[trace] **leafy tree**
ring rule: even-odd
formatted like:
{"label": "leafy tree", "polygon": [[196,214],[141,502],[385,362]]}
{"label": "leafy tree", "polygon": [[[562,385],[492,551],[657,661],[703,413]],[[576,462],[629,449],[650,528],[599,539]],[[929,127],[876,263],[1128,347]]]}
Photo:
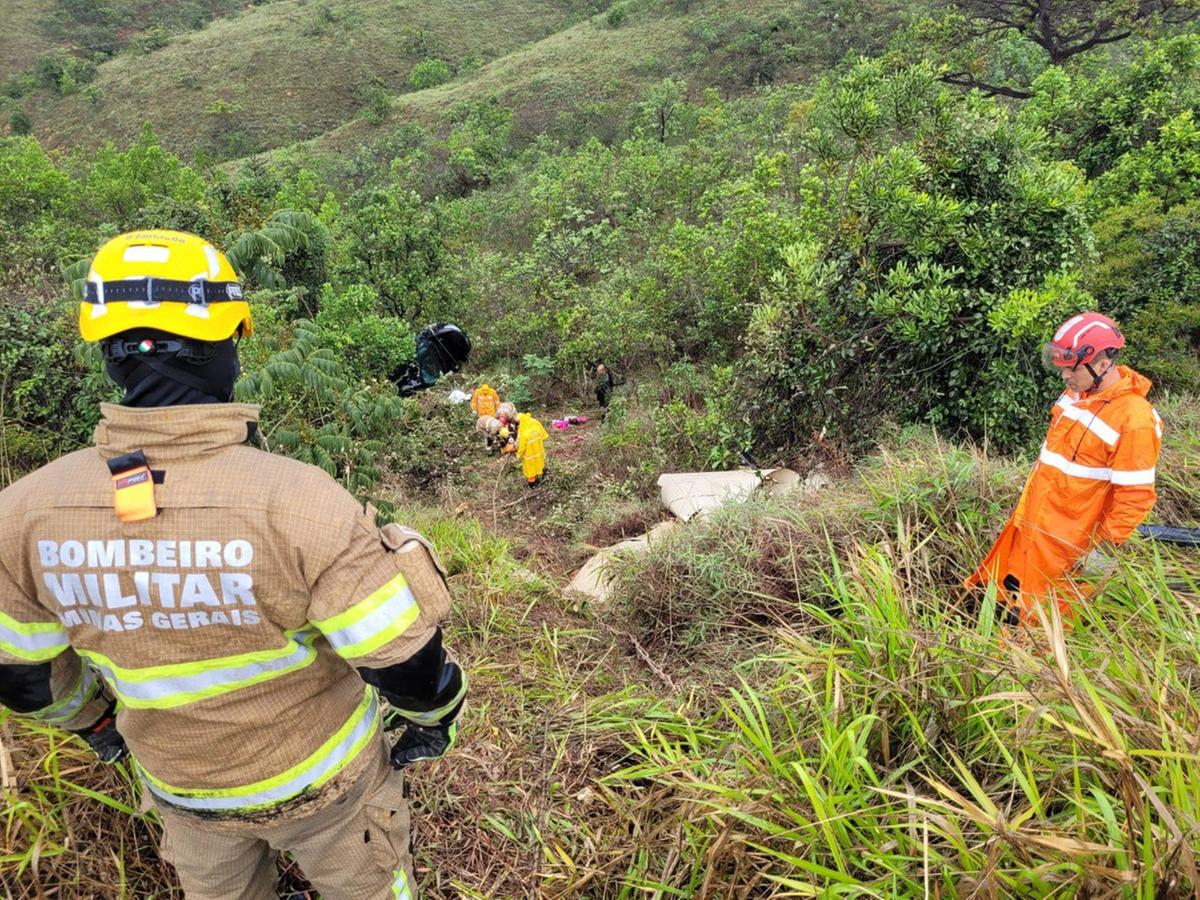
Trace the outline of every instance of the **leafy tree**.
{"label": "leafy tree", "polygon": [[[1041,48],[1047,56],[1051,65],[1058,66],[1076,56],[1101,46],[1126,40],[1140,28],[1179,25],[1194,21],[1200,14],[1200,8],[1194,0],[950,0],[951,6],[966,17],[966,26],[958,40],[991,39],[1015,33]],[[986,83],[968,68],[945,73],[942,78],[950,83],[1014,97],[1027,98],[1032,94],[1023,87]]]}
{"label": "leafy tree", "polygon": [[63,49],[56,49],[43,54],[35,61],[34,74],[37,82],[57,95],[62,96],[74,93],[83,85],[93,80],[97,70],[94,64],[78,57]]}
{"label": "leafy tree", "polygon": [[32,137],[0,138],[0,269],[5,272],[18,267],[31,267],[42,272],[51,269],[59,251],[79,233],[80,225],[71,218],[81,200],[80,186],[63,172]]}
{"label": "leafy tree", "polygon": [[375,81],[357,93],[362,105],[361,114],[366,121],[373,125],[378,125],[382,124],[391,108],[390,96],[386,88],[381,82]]}
{"label": "leafy tree", "polygon": [[[69,317],[25,310],[6,304],[0,312],[0,396],[6,426],[16,425],[29,434],[42,436],[51,457],[86,443],[98,417],[97,401],[112,398],[113,388],[96,369],[90,370],[71,353],[77,339]],[[48,460],[44,458],[35,461],[40,464]]]}
{"label": "leafy tree", "polygon": [[643,117],[650,122],[650,126],[660,143],[665,143],[668,136],[676,130],[680,117],[676,114],[684,101],[686,85],[679,80],[667,78],[657,84],[647,95],[641,106]]}
{"label": "leafy tree", "polygon": [[122,45],[121,30],[133,23],[136,14],[134,3],[129,0],[103,0],[96,2],[89,0],[55,0],[54,8],[40,23],[44,31],[55,40],[77,46],[89,53],[110,56],[116,53]]}
{"label": "leafy tree", "polygon": [[1126,333],[1128,344],[1126,355],[1130,362],[1166,388],[1200,391],[1200,308],[1193,299],[1200,293],[1200,201],[1195,200],[1165,209],[1158,197],[1144,193],[1128,203],[1106,209],[1095,226],[1099,263],[1086,275],[1085,284],[1100,307],[1117,318]]}
{"label": "leafy tree", "polygon": [[442,217],[436,205],[424,203],[415,192],[397,187],[389,189],[370,191],[358,197],[339,223],[339,262],[334,270],[341,282],[366,284],[376,291],[382,308],[392,315],[413,320],[426,316],[431,309],[437,309],[448,293]]}
{"label": "leafy tree", "polygon": [[374,290],[366,285],[357,284],[338,289],[326,284],[320,295],[319,310],[315,322],[321,334],[321,344],[334,350],[343,361],[348,373],[359,380],[385,380],[404,363],[414,358],[416,349],[415,336],[411,326],[401,318],[379,315],[377,309],[378,298]]}
{"label": "leafy tree", "polygon": [[284,287],[286,282],[283,272],[288,263],[311,248],[314,238],[320,240],[324,233],[324,226],[311,215],[293,210],[278,210],[258,229],[234,233],[229,236],[226,252],[231,263],[248,285],[276,289]]}
{"label": "leafy tree", "polygon": [[448,167],[456,181],[457,192],[461,193],[490,184],[500,173],[502,165],[509,153],[509,144],[512,128],[512,112],[493,100],[460,104],[451,115],[455,123],[448,138]]}
{"label": "leafy tree", "polygon": [[94,216],[111,223],[121,231],[143,225],[140,211],[152,202],[168,198],[184,203],[202,205],[206,202],[207,186],[202,176],[182,162],[176,155],[162,147],[151,127],[147,124],[136,141],[125,150],[119,150],[111,143],[97,150],[85,180],[84,194]]}
{"label": "leafy tree", "polygon": [[1200,36],[1183,35],[1170,39],[1144,42],[1125,65],[1102,67],[1075,67],[1071,72],[1055,66],[1046,70],[1033,82],[1031,99],[1022,106],[1019,114],[1022,120],[1045,130],[1051,141],[1051,149],[1060,158],[1076,161],[1092,179],[1106,172],[1124,155],[1158,139],[1164,124],[1200,106]]}
{"label": "leafy tree", "polygon": [[764,447],[791,446],[825,430],[853,443],[871,441],[877,421],[892,415],[989,437],[1000,446],[1018,446],[1033,436],[1043,380],[1037,348],[1063,309],[1080,299],[1071,281],[1057,277],[1085,258],[1088,246],[1084,179],[1074,167],[1039,158],[1042,133],[1017,121],[992,99],[949,93],[930,66],[892,69],[877,61],[864,61],[845,75],[821,84],[795,138],[814,158],[797,176],[793,187],[802,201],[804,239],[782,248],[784,262],[752,312],[741,369],[741,391],[751,399],[744,411]]}
{"label": "leafy tree", "polygon": [[249,371],[236,385],[237,399],[264,404],[264,440],[268,447],[325,470],[362,498],[380,482],[381,474],[379,466],[389,438],[409,409],[390,386],[372,389],[354,381],[334,350],[322,345],[322,332],[316,324],[302,319],[290,330],[269,341],[251,339],[242,358]]}

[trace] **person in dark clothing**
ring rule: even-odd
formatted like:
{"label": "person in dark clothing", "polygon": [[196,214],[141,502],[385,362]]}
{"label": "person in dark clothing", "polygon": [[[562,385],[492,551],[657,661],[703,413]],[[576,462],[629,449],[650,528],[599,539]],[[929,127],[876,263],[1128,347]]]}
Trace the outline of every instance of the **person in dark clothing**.
{"label": "person in dark clothing", "polygon": [[595,394],[603,415],[607,409],[612,392],[615,387],[624,382],[616,379],[603,362],[598,362],[595,368],[596,381],[595,386]]}

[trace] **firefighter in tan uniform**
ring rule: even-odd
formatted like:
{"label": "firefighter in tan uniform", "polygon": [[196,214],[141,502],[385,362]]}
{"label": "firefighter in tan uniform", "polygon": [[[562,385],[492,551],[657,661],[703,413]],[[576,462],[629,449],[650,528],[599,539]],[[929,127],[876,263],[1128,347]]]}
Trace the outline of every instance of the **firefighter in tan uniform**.
{"label": "firefighter in tan uniform", "polygon": [[[256,900],[275,897],[275,852],[289,849],[324,900],[371,900],[415,897],[401,766],[442,755],[452,744],[466,691],[466,676],[444,651],[439,623],[450,611],[444,571],[423,537],[393,525],[378,530],[373,515],[319,469],[246,446],[256,430],[257,407],[230,402],[239,368],[234,340],[252,329],[248,306],[226,257],[199,237],[165,230],[124,234],[103,246],[93,261],[79,321],[84,339],[101,342],[110,376],[126,391],[121,405],[104,405],[94,447],[63,456],[0,493],[0,701],[16,712],[75,731],[108,762],[129,753],[164,826],[163,854],[175,865],[188,900]],[[382,732],[381,696],[405,730],[391,749]]]}

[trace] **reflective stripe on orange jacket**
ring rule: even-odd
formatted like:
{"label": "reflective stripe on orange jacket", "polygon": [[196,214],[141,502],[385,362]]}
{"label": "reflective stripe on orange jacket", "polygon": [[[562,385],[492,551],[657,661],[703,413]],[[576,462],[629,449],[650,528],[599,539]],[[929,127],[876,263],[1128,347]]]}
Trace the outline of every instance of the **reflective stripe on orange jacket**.
{"label": "reflective stripe on orange jacket", "polygon": [[1155,468],[1161,445],[1162,421],[1146,397],[1152,386],[1149,379],[1122,365],[1120,381],[1101,392],[1081,398],[1071,392],[1063,393],[1052,410],[1050,429],[1015,510],[985,560],[966,582],[969,587],[996,581],[998,589],[1009,576],[1018,580],[1026,609],[1030,598],[1045,597],[1052,589],[1071,594],[1066,576],[1082,556],[1102,541],[1118,545],[1126,540],[1155,504]]}

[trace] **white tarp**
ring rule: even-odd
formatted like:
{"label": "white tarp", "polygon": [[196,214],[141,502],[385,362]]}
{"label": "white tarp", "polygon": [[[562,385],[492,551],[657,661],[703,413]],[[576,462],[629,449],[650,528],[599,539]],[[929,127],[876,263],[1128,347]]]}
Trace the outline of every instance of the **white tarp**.
{"label": "white tarp", "polygon": [[727,502],[744,501],[752,493],[761,488],[772,496],[780,496],[795,488],[800,481],[800,475],[789,469],[777,469],[757,470],[746,468],[719,472],[672,473],[661,475],[658,481],[663,504],[682,521],[689,521],[696,516],[705,514]]}

